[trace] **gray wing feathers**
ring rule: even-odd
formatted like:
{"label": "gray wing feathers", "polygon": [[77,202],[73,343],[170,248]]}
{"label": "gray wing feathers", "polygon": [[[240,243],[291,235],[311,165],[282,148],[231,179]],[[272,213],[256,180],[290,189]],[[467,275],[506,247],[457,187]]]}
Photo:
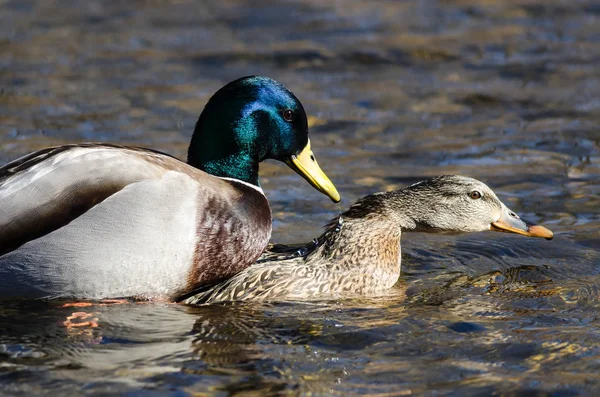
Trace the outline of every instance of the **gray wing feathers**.
{"label": "gray wing feathers", "polygon": [[[237,272],[253,262],[268,241],[270,234],[270,211],[264,194],[255,195],[255,189],[213,177],[171,157],[139,149],[88,145],[58,148],[20,159],[0,169],[0,297],[48,298],[75,297],[91,299],[122,296],[155,297],[175,297],[188,292],[198,280],[219,278],[229,270],[214,266],[220,256],[213,255],[215,250],[229,260],[227,265]],[[240,201],[243,195],[248,201],[242,205]]]}
{"label": "gray wing feathers", "polygon": [[4,167],[5,175],[0,181],[0,255],[10,251],[28,241],[44,235],[68,223],[111,195],[131,183],[150,178],[158,178],[166,171],[129,152],[116,150],[112,148],[75,148],[61,152],[52,157],[44,156],[42,160],[26,168],[13,173],[6,171],[10,164]]}
{"label": "gray wing feathers", "polygon": [[[101,298],[109,296],[137,296],[168,295],[183,287],[190,264],[195,242],[195,217],[198,193],[197,184],[186,175],[175,172],[168,172],[157,180],[146,180],[128,185],[62,228],[29,242],[0,258],[0,279],[4,280],[0,288],[0,296],[16,294],[31,298],[71,296],[91,298]],[[165,271],[164,263],[170,264]]]}

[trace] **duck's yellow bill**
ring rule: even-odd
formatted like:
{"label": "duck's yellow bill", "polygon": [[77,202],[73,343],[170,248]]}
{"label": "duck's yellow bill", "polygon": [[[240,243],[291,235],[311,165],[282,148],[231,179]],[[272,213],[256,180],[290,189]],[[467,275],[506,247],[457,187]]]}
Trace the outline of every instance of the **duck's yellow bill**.
{"label": "duck's yellow bill", "polygon": [[319,191],[331,198],[332,202],[339,202],[341,198],[338,192],[333,184],[324,172],[321,170],[311,149],[310,139],[304,149],[297,155],[293,155],[285,161],[288,166],[304,178],[311,185]]}

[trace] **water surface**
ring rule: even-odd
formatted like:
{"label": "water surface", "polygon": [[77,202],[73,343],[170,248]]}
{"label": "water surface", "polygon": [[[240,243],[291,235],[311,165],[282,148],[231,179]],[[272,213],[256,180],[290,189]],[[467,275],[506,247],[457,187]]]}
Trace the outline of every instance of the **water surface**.
{"label": "water surface", "polygon": [[[598,327],[600,280],[600,6],[594,1],[523,0],[377,1],[234,1],[197,2],[189,0],[140,1],[0,0],[0,164],[45,146],[82,141],[106,141],[150,147],[184,158],[194,123],[209,96],[227,82],[243,75],[264,74],[283,82],[300,98],[310,116],[312,143],[321,165],[344,196],[342,209],[364,194],[394,189],[437,174],[463,174],[483,180],[519,215],[554,230],[554,241],[493,233],[452,236],[414,234],[403,237],[403,275],[388,295],[376,298],[308,303],[218,305],[201,307],[151,303],[78,308],[20,302],[0,304],[0,392],[5,395],[63,395],[80,394],[181,395],[368,394],[382,396],[418,394],[445,395],[533,394],[592,395],[600,388],[600,334]],[[296,244],[314,238],[339,209],[278,162],[261,166],[261,180],[275,215],[273,241]]]}

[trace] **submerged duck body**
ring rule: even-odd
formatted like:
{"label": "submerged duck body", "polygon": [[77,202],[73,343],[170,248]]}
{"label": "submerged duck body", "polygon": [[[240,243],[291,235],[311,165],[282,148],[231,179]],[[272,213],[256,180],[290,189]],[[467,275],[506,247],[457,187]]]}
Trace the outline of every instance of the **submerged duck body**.
{"label": "submerged duck body", "polygon": [[305,248],[300,256],[269,251],[255,264],[230,279],[186,299],[183,303],[194,304],[239,301],[283,301],[328,299],[349,296],[377,294],[392,287],[400,277],[401,261],[400,239],[403,232],[455,233],[494,230],[550,239],[554,235],[547,228],[526,223],[500,201],[490,188],[481,182],[471,178],[459,176],[440,176],[423,181],[400,190],[370,195],[359,200],[338,218],[334,219],[315,243]]}
{"label": "submerged duck body", "polygon": [[311,152],[305,113],[299,101],[282,85],[265,77],[249,77],[234,81],[217,92],[206,106],[196,126],[189,151],[187,164],[165,154],[151,150],[106,144],[77,144],[45,149],[9,163],[0,169],[0,298],[75,298],[96,299],[118,297],[173,300],[200,286],[229,278],[255,261],[267,246],[271,231],[271,214],[268,202],[258,183],[258,163],[269,157],[286,162],[320,191],[339,202],[337,191],[318,166]]}

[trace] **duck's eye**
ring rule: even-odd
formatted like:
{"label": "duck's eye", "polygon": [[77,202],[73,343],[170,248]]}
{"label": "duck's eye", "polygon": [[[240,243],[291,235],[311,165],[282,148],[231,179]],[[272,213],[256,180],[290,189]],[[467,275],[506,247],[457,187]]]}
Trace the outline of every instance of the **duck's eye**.
{"label": "duck's eye", "polygon": [[292,110],[288,109],[284,109],[286,110],[283,110],[282,115],[285,121],[290,122],[292,122],[294,114]]}
{"label": "duck's eye", "polygon": [[472,199],[477,200],[475,199],[480,199],[482,195],[481,194],[479,191],[473,191],[469,193],[469,197]]}

